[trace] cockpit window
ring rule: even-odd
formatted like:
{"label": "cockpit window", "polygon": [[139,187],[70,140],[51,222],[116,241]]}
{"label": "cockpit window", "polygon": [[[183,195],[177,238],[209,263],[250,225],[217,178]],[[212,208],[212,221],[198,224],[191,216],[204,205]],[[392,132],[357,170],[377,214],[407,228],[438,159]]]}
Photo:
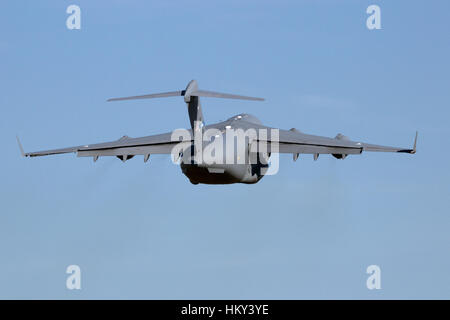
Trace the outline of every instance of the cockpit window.
{"label": "cockpit window", "polygon": [[249,114],[240,114],[228,119],[229,121],[244,120],[251,123],[260,124],[260,125],[262,124],[261,121],[254,116]]}

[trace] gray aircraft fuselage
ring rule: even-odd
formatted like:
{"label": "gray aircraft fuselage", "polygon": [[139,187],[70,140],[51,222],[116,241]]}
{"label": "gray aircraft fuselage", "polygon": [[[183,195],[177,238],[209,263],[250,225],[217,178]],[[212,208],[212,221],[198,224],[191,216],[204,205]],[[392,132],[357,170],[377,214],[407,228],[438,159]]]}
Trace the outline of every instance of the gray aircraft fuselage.
{"label": "gray aircraft fuselage", "polygon": [[[205,184],[229,184],[238,183],[253,184],[258,182],[264,175],[265,171],[268,167],[268,164],[262,161],[259,155],[257,155],[256,163],[252,163],[247,159],[246,163],[241,164],[237,163],[229,164],[225,163],[219,164],[197,164],[193,159],[194,150],[192,145],[191,150],[186,150],[181,157],[180,166],[182,171],[189,179],[191,183],[196,184],[200,183]],[[247,114],[239,114],[223,122],[218,123],[205,126],[205,130],[213,128],[221,130],[222,139],[225,141],[225,127],[231,127],[234,129],[244,129],[242,130],[254,129],[261,126],[261,121],[254,116]],[[246,141],[245,148],[245,153],[249,154],[249,145]],[[203,142],[203,148],[206,148],[208,144],[214,142]],[[226,158],[226,147],[223,152]]]}

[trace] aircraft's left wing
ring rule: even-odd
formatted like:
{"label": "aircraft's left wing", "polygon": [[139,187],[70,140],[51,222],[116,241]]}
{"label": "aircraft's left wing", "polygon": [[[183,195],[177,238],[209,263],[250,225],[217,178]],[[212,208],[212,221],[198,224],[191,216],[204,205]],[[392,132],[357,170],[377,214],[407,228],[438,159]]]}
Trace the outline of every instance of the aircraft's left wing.
{"label": "aircraft's left wing", "polygon": [[[136,155],[144,155],[146,160],[150,154],[171,154],[173,147],[180,143],[180,141],[173,141],[171,138],[172,133],[166,133],[157,135],[149,136],[138,138],[130,138],[125,136],[115,141],[103,143],[77,146],[65,148],[40,151],[25,153],[19,140],[17,138],[22,155],[26,157],[33,157],[69,153],[77,153],[77,157],[93,157],[95,161],[102,156],[116,156],[123,160],[129,159]],[[185,147],[191,144],[191,141],[184,141],[182,142]]]}
{"label": "aircraft's left wing", "polygon": [[320,154],[331,154],[338,158],[343,158],[349,154],[359,154],[364,151],[385,152],[396,152],[413,154],[416,152],[417,132],[415,138],[413,148],[402,148],[378,145],[352,141],[339,133],[335,138],[331,138],[305,134],[295,129],[289,130],[279,130],[279,136],[272,136],[268,139],[258,139],[258,143],[267,143],[267,152],[291,153],[294,154],[294,159],[300,154],[314,154],[316,158]]}

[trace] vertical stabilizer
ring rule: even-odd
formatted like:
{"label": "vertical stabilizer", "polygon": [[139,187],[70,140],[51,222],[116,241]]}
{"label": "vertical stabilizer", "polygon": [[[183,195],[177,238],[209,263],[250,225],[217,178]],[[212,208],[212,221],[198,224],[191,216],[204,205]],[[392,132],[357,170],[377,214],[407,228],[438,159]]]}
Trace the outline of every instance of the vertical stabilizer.
{"label": "vertical stabilizer", "polygon": [[196,80],[191,80],[188,84],[184,92],[184,100],[188,107],[188,111],[191,127],[195,131],[195,123],[201,127],[203,126],[203,116],[199,96],[192,94],[198,91],[198,84]]}

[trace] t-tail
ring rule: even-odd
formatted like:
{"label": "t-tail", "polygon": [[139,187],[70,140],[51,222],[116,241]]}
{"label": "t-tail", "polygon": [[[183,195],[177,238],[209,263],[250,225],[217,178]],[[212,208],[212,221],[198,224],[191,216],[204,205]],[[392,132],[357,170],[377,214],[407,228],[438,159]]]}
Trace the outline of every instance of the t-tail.
{"label": "t-tail", "polygon": [[202,90],[198,90],[198,84],[196,80],[191,80],[188,84],[185,90],[167,92],[126,97],[108,99],[107,101],[119,101],[128,100],[145,99],[178,96],[183,96],[184,100],[188,107],[188,111],[191,127],[195,131],[195,124],[203,126],[204,121],[199,97],[209,97],[231,99],[259,101],[264,101],[263,98],[252,97],[218,92]]}

